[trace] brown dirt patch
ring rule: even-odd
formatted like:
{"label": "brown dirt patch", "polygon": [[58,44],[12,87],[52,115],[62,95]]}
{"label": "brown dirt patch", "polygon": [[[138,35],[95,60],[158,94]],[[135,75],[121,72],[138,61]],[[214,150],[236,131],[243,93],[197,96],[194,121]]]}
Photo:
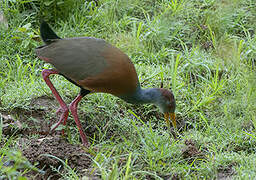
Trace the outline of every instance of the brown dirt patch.
{"label": "brown dirt patch", "polygon": [[[81,175],[81,177],[85,177],[91,179],[99,179],[99,176],[94,175],[89,175],[91,172],[92,164],[91,155],[87,153],[85,148],[80,145],[69,144],[64,138],[60,136],[61,131],[56,131],[51,135],[47,135],[51,126],[58,121],[58,117],[54,114],[56,109],[60,107],[54,98],[45,96],[43,96],[32,99],[28,109],[16,108],[10,111],[1,111],[0,115],[3,121],[3,136],[9,137],[14,135],[18,137],[18,146],[22,153],[28,160],[32,164],[36,165],[37,168],[44,172],[32,171],[28,172],[25,176],[32,179],[55,179],[64,178],[60,175],[66,174],[64,173],[69,172],[71,167],[74,171],[76,175]],[[67,168],[61,161],[55,158],[58,158],[67,163],[70,168]],[[76,127],[75,123],[69,119],[66,121],[69,122]],[[32,134],[36,134],[36,138],[30,138]],[[55,170],[58,169],[58,172]]]}
{"label": "brown dirt patch", "polygon": [[[87,153],[83,146],[77,145],[73,145],[68,143],[62,138],[58,136],[52,137],[47,137],[39,139],[35,139],[29,140],[23,139],[19,140],[23,155],[33,164],[37,163],[36,167],[44,171],[46,173],[31,172],[27,174],[28,177],[40,179],[46,179],[50,178],[53,179],[57,179],[61,178],[60,173],[67,172],[67,169],[62,162],[54,157],[56,157],[67,163],[70,168],[74,170],[77,174],[81,174],[87,176],[88,172],[88,169],[90,169],[92,160],[90,159],[91,155]],[[59,173],[57,173],[54,169],[58,169]],[[94,176],[94,179],[99,177]]]}
{"label": "brown dirt patch", "polygon": [[55,123],[57,119],[49,118],[48,116],[50,112],[54,108],[58,108],[58,106],[53,98],[45,96],[41,96],[33,99],[31,101],[29,109],[17,108],[12,109],[14,110],[8,111],[4,111],[0,112],[3,119],[3,134],[8,136],[20,134],[26,135],[31,134],[46,134],[50,130],[50,126],[54,123]]}
{"label": "brown dirt patch", "polygon": [[232,163],[226,166],[219,166],[218,169],[217,179],[222,180],[227,180],[231,179],[229,180],[234,179],[231,177],[235,174],[235,170],[233,168],[234,165],[235,167],[236,163]]}
{"label": "brown dirt patch", "polygon": [[184,149],[182,149],[182,154],[183,158],[187,160],[189,164],[190,163],[191,163],[195,160],[200,158],[202,158],[200,159],[205,158],[204,154],[197,148],[196,143],[194,140],[190,139],[189,140],[185,140],[185,145],[186,145]]}

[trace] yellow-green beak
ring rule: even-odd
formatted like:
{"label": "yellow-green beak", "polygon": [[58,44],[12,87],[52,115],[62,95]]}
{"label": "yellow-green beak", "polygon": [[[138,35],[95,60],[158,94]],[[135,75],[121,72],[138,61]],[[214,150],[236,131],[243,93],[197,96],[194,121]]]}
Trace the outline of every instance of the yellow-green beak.
{"label": "yellow-green beak", "polygon": [[170,123],[169,118],[171,118],[173,127],[176,129],[177,128],[176,124],[175,113],[165,113],[164,115],[168,128],[170,128]]}

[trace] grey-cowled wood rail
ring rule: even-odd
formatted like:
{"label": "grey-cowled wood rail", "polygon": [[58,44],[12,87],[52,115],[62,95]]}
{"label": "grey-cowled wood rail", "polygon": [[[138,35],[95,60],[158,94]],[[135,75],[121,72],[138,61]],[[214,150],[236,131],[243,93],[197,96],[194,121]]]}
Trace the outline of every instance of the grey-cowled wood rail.
{"label": "grey-cowled wood rail", "polygon": [[[37,48],[36,49],[36,53],[39,58],[53,65],[55,69],[43,69],[42,74],[43,78],[49,87],[61,106],[56,112],[61,112],[60,119],[51,131],[55,130],[61,123],[66,124],[67,118],[70,111],[74,118],[77,126],[79,130],[82,142],[85,146],[90,146],[86,137],[83,131],[77,112],[77,108],[78,104],[83,97],[88,94],[97,92],[108,93],[120,98],[129,103],[136,104],[140,104],[151,103],[157,105],[164,114],[168,127],[170,127],[169,118],[171,118],[173,126],[176,128],[175,111],[175,99],[173,93],[169,90],[161,88],[142,89],[139,82],[135,68],[129,57],[120,50],[103,40],[91,37],[63,38],[58,37],[45,21],[43,21],[40,28],[41,37],[46,44]],[[71,82],[80,87],[80,94],[67,106],[48,77],[53,74],[58,74],[63,76]]]}

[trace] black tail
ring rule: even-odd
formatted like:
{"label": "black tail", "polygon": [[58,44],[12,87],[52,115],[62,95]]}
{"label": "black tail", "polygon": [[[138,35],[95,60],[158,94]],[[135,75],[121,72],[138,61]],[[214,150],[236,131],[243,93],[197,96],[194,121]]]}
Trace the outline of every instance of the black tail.
{"label": "black tail", "polygon": [[46,44],[50,44],[54,39],[62,39],[56,35],[56,34],[45,21],[42,21],[40,28],[40,34],[42,39]]}

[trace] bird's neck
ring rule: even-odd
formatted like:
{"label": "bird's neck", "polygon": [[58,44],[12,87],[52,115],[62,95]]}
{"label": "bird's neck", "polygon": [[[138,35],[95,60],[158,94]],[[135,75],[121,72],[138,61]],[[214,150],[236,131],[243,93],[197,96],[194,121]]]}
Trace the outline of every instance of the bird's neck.
{"label": "bird's neck", "polygon": [[158,89],[154,88],[148,89],[143,89],[138,85],[135,92],[132,93],[127,95],[119,96],[122,99],[129,103],[136,104],[145,104],[149,103],[156,104],[160,96]]}

